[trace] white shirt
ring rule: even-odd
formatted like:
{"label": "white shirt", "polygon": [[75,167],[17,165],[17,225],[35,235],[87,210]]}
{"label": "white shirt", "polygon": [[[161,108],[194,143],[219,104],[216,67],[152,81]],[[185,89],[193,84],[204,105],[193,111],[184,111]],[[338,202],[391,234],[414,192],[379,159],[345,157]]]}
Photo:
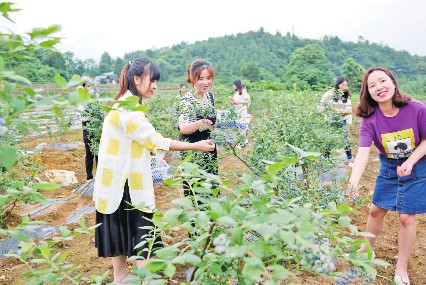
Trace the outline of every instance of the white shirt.
{"label": "white shirt", "polygon": [[[165,152],[157,154],[157,150],[169,150],[171,139],[163,137],[160,133],[156,132],[142,111],[127,111],[119,108],[115,110],[110,111],[105,118],[103,125],[98,157],[98,163],[95,180],[93,198],[96,208],[100,213],[107,214],[115,212],[118,208],[121,202],[123,194],[125,181],[128,180],[129,190],[132,204],[138,206],[143,202],[145,207],[143,211],[150,212],[155,211],[155,199],[151,166],[151,155],[153,154],[161,157]],[[124,100],[132,95],[129,91],[118,100]]]}
{"label": "white shirt", "polygon": [[241,114],[243,116],[247,114],[248,112],[248,107],[247,100],[251,99],[250,98],[250,97],[244,90],[241,95],[237,92],[234,93],[233,100],[236,110],[237,114]]}

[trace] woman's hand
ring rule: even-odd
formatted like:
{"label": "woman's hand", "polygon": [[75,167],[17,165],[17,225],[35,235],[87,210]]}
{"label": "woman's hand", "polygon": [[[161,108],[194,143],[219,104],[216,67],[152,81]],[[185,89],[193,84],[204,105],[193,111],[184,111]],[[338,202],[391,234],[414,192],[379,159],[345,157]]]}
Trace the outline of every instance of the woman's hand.
{"label": "woman's hand", "polygon": [[407,176],[411,174],[413,167],[414,166],[406,161],[402,164],[402,165],[397,167],[397,175],[401,177]]}
{"label": "woman's hand", "polygon": [[213,124],[213,122],[211,120],[207,119],[201,119],[201,124],[205,126],[209,126]]}
{"label": "woman's hand", "polygon": [[349,186],[349,188],[346,193],[349,197],[355,199],[359,197],[360,196],[359,191],[359,185],[354,184],[350,183]]}
{"label": "woman's hand", "polygon": [[193,144],[197,145],[196,146],[196,149],[201,151],[208,152],[213,151],[215,149],[215,145],[213,141],[211,140],[202,140]]}

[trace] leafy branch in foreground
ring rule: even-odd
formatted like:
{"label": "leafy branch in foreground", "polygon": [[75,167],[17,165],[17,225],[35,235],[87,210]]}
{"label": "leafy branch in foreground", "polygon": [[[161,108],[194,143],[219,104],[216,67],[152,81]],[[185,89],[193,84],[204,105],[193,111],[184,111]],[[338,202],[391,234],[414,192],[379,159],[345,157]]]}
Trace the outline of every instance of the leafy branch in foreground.
{"label": "leafy branch in foreground", "polygon": [[[282,163],[272,164],[267,167],[267,174],[260,180],[248,174],[244,175],[241,181],[231,189],[231,181],[224,181],[217,176],[208,173],[195,164],[185,162],[180,165],[180,175],[165,182],[174,187],[180,188],[183,181],[187,182],[196,194],[196,198],[189,196],[172,200],[173,207],[166,211],[162,217],[157,217],[153,221],[156,226],[155,232],[162,235],[166,247],[156,250],[156,259],[149,259],[146,268],[134,271],[135,277],[165,285],[168,279],[172,279],[179,265],[188,265],[195,268],[189,279],[200,284],[225,284],[231,280],[238,280],[239,284],[277,284],[281,280],[286,280],[303,271],[320,276],[337,276],[343,273],[337,271],[335,262],[344,262],[374,278],[376,274],[375,266],[384,266],[388,263],[373,258],[371,254],[357,253],[358,244],[366,242],[361,239],[369,233],[359,232],[356,226],[352,225],[350,215],[356,212],[347,204],[336,205],[333,201],[324,208],[307,203],[302,203],[300,198],[289,200],[276,196],[274,190],[279,177],[275,176],[284,165]],[[180,233],[181,238],[178,242],[170,244],[175,233]],[[182,239],[182,231],[188,234]]]}

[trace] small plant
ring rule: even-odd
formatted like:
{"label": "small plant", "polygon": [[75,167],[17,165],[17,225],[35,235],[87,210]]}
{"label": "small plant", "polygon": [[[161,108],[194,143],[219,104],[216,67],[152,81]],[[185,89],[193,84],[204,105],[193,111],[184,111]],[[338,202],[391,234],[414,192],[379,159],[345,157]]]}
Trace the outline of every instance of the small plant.
{"label": "small plant", "polygon": [[[17,259],[22,263],[16,267],[24,267],[28,270],[22,274],[28,280],[29,284],[63,284],[64,281],[68,284],[80,284],[83,282],[87,283],[100,284],[108,277],[109,272],[105,272],[102,276],[93,276],[88,278],[76,272],[84,265],[79,265],[75,266],[66,262],[67,257],[71,252],[69,249],[64,251],[62,249],[64,243],[70,240],[76,239],[83,234],[88,234],[92,235],[94,230],[99,224],[87,229],[84,219],[82,219],[80,227],[71,231],[65,227],[60,227],[61,236],[56,236],[48,240],[41,240],[37,242],[30,240],[22,233],[19,235],[20,241],[19,246],[20,248],[16,254],[5,254],[5,256],[13,257]],[[30,222],[28,216],[22,220],[21,226],[29,225],[34,223]]]}

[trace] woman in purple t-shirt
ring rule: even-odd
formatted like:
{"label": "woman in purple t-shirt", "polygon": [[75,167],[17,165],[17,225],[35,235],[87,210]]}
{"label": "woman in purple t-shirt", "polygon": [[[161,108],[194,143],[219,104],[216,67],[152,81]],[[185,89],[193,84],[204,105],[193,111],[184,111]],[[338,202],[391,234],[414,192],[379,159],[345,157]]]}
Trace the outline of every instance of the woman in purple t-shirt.
{"label": "woman in purple t-shirt", "polygon": [[[416,226],[415,215],[426,213],[426,117],[426,108],[424,104],[400,92],[394,75],[387,68],[380,67],[368,69],[363,77],[360,95],[360,102],[357,108],[356,115],[362,118],[359,134],[359,148],[354,163],[350,179],[351,195],[358,196],[358,186],[368,161],[371,146],[374,142],[380,153],[380,169],[377,177],[370,211],[366,227],[366,231],[376,236],[367,238],[373,248],[384,225],[386,215],[389,210],[399,212],[398,255],[394,279],[396,284],[410,284],[407,272],[408,261],[416,240]],[[364,245],[359,251],[365,251]]]}

